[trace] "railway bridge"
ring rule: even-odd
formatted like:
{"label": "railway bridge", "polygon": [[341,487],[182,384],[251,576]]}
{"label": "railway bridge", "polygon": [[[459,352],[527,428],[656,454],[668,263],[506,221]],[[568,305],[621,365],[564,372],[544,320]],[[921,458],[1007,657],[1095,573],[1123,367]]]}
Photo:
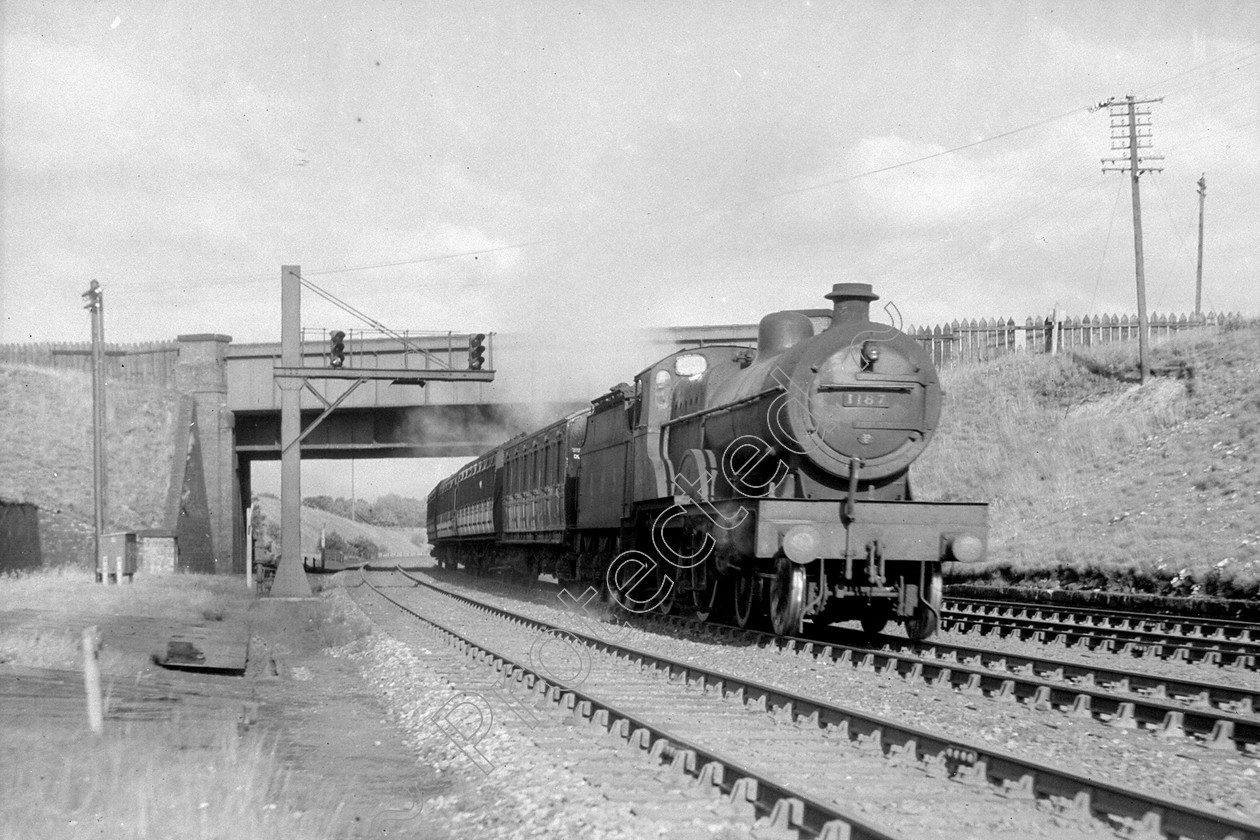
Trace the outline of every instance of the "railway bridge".
{"label": "railway bridge", "polygon": [[[497,443],[575,410],[679,347],[721,343],[755,345],[755,324],[647,329],[602,329],[596,337],[549,335],[543,327],[532,333],[491,335],[486,366],[497,371],[493,382],[426,380],[426,371],[468,369],[467,333],[378,335],[349,331],[337,379],[310,378],[300,391],[303,429],[327,413],[299,442],[303,459],[431,457],[472,457]],[[151,529],[175,537],[183,569],[220,573],[244,572],[245,510],[252,497],[250,475],[254,462],[280,459],[281,392],[275,374],[281,362],[281,343],[234,343],[228,335],[212,334],[181,335],[174,341],[135,345],[105,345],[106,382],[167,387],[181,395],[165,514]],[[91,372],[91,343],[45,345],[0,345],[0,362]],[[330,368],[329,331],[302,329],[301,368]],[[355,369],[399,371],[397,379],[370,379],[356,384]]]}
{"label": "railway bridge", "polygon": [[[586,405],[590,400],[679,347],[721,343],[755,345],[756,325],[728,325],[601,331],[597,343],[586,338],[561,341],[544,333],[491,335],[487,367],[497,370],[493,383],[425,380],[426,371],[468,368],[468,334],[403,334],[385,337],[349,332],[339,375],[350,378],[308,380],[301,393],[302,429],[320,420],[299,443],[302,459],[322,459],[474,456],[500,442]],[[224,573],[244,571],[244,511],[251,498],[250,475],[253,462],[281,458],[281,392],[274,374],[281,357],[281,343],[234,344],[227,335],[180,336],[179,366],[193,373],[182,378],[195,397],[197,434],[214,554],[213,570]],[[331,361],[327,331],[303,330],[302,367],[329,368]],[[397,380],[368,379],[352,389],[354,369],[398,370]]]}

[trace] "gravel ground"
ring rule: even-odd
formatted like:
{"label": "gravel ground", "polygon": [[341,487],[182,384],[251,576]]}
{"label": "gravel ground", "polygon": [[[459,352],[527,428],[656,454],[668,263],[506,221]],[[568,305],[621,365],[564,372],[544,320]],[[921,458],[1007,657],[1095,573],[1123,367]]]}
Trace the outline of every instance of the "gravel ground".
{"label": "gravel ground", "polygon": [[[982,741],[1012,753],[1027,755],[1098,778],[1137,784],[1163,797],[1198,803],[1260,824],[1260,755],[1211,751],[1189,740],[1164,740],[1147,731],[1119,729],[1098,721],[1073,719],[1059,712],[1039,712],[1018,703],[1003,703],[896,678],[729,643],[698,642],[658,631],[635,629],[629,644],[666,655],[802,692],[962,739]],[[454,584],[447,574],[437,583],[515,611],[581,631],[581,626],[567,610]],[[1194,671],[1199,679],[1216,679],[1220,668]],[[955,641],[977,646],[988,639],[979,636]],[[1073,651],[1057,646],[1054,655]]]}
{"label": "gravel ground", "polygon": [[[1098,822],[1063,813],[1047,800],[1032,807],[1020,799],[1003,796],[983,784],[966,797],[959,797],[959,781],[928,772],[918,763],[891,761],[878,749],[865,748],[848,737],[796,725],[785,717],[757,712],[730,701],[691,690],[681,683],[666,683],[657,671],[613,657],[594,653],[575,676],[582,690],[609,701],[621,709],[715,751],[745,761],[774,778],[821,801],[835,800],[841,807],[900,836],[936,840],[1012,840],[1032,836],[1051,836],[1081,840],[1111,837],[1111,831]],[[576,664],[559,644],[547,654],[535,646],[548,636],[537,630],[524,629],[425,588],[396,590],[398,599],[425,615],[487,643],[508,656],[543,667],[557,667],[565,674]]]}
{"label": "gravel ground", "polygon": [[[639,803],[610,800],[601,786],[591,783],[576,770],[584,756],[593,752],[590,735],[549,719],[557,716],[539,712],[540,725],[528,728],[506,703],[494,703],[488,733],[475,742],[476,762],[435,724],[439,712],[464,689],[480,688],[479,697],[493,696],[483,666],[470,666],[464,654],[456,654],[390,605],[373,606],[373,595],[364,588],[351,597],[342,589],[330,596],[357,602],[382,631],[331,652],[333,656],[354,660],[395,721],[408,733],[408,742],[423,764],[433,768],[434,779],[417,786],[415,800],[380,821],[389,836],[437,838],[592,838],[596,840],[639,840],[666,836],[732,840],[749,837],[747,830],[717,815],[686,819],[674,814],[658,819]],[[476,731],[478,720],[453,715],[448,719],[463,732]]]}

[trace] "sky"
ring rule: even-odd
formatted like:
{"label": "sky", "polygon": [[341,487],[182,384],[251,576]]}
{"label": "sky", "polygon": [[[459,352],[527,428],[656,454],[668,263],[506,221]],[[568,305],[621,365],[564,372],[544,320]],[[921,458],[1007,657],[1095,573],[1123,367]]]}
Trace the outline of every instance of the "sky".
{"label": "sky", "polygon": [[[299,264],[306,279],[391,329],[542,333],[576,345],[609,326],[752,323],[771,310],[819,306],[835,282],[868,282],[914,326],[957,319],[1136,312],[1132,208],[1127,174],[1101,171],[1111,149],[1108,98],[1148,98],[1154,172],[1141,176],[1147,300],[1154,312],[1193,311],[1201,175],[1206,179],[1203,308],[1259,314],[1254,246],[1260,207],[1260,2],[1174,2],[670,2],[90,2],[3,2],[2,227],[0,231],[0,342],[89,341],[90,325],[79,296],[95,278],[104,289],[108,341],[163,341],[185,333],[222,332],[238,342],[278,341],[280,266]],[[319,296],[304,295],[303,324],[316,330],[364,326]]]}

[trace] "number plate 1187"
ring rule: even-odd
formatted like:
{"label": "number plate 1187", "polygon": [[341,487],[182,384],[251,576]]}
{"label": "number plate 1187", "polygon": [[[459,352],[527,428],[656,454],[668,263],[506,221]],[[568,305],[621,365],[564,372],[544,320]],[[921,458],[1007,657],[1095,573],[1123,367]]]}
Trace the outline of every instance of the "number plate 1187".
{"label": "number plate 1187", "polygon": [[846,391],[841,394],[841,406],[846,407],[873,408],[887,408],[891,406],[888,393],[872,392]]}

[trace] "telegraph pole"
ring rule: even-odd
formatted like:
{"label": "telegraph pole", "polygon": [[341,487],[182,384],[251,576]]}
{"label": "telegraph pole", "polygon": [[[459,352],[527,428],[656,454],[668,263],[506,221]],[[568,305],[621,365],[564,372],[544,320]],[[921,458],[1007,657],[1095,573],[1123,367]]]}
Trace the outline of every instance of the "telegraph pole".
{"label": "telegraph pole", "polygon": [[[1139,157],[1139,148],[1151,148],[1150,109],[1139,110],[1137,106],[1161,102],[1162,98],[1137,100],[1129,94],[1122,103],[1112,98],[1098,107],[1109,107],[1111,119],[1111,148],[1116,151],[1127,150],[1128,158],[1102,158],[1104,173],[1111,171],[1129,172],[1131,177],[1139,334],[1139,362],[1141,383],[1145,383],[1149,376],[1148,335],[1149,329],[1145,290],[1143,244],[1141,220],[1139,176],[1145,172],[1160,172],[1162,168],[1141,166],[1144,160],[1163,160],[1162,156]],[[1138,121],[1143,117],[1148,118],[1143,122]]]}
{"label": "telegraph pole", "polygon": [[105,371],[103,321],[103,291],[97,281],[93,279],[88,290],[81,295],[85,302],[84,308],[90,312],[92,339],[93,446],[94,510],[94,563],[101,582],[108,583],[109,570],[101,564],[101,542],[105,527],[106,495],[106,459],[105,438],[106,422],[105,399]]}
{"label": "telegraph pole", "polygon": [[1198,250],[1196,278],[1195,315],[1201,316],[1202,278],[1204,235],[1204,205],[1206,189],[1205,172],[1198,181],[1199,209],[1198,244]]}

